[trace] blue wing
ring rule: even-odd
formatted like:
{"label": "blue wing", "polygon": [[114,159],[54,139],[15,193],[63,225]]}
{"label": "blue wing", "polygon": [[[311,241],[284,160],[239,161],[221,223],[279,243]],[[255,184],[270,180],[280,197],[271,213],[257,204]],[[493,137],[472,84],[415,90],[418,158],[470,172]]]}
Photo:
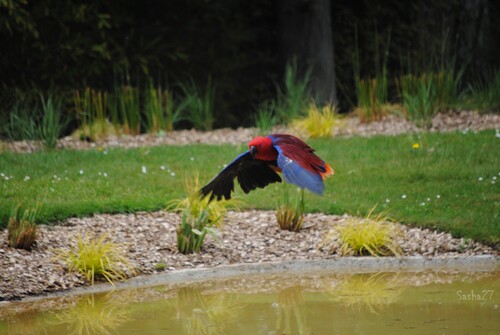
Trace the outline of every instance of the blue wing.
{"label": "blue wing", "polygon": [[323,194],[324,190],[324,184],[321,175],[313,173],[305,169],[301,166],[295,161],[291,159],[284,154],[279,146],[274,146],[278,152],[277,163],[278,167],[282,170],[283,176],[286,182],[294,184],[302,188],[305,188],[316,194]]}

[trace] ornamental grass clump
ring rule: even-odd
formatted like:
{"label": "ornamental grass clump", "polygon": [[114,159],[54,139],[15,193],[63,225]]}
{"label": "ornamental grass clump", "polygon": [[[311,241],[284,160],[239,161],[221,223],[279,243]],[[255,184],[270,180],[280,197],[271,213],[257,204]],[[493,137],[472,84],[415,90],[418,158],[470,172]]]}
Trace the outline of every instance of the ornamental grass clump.
{"label": "ornamental grass clump", "polygon": [[298,129],[299,132],[305,132],[305,135],[312,138],[328,138],[332,136],[333,127],[337,123],[338,117],[335,111],[336,107],[332,105],[325,105],[320,109],[313,101],[309,106],[306,117],[299,119],[297,119],[292,122],[292,126]]}
{"label": "ornamental grass clump", "polygon": [[69,271],[75,271],[80,273],[93,285],[95,280],[101,278],[105,279],[114,286],[114,281],[119,280],[125,280],[128,273],[134,274],[135,272],[133,267],[121,245],[113,242],[107,241],[109,236],[105,233],[96,238],[82,237],[81,235],[77,236],[77,244],[69,250],[60,252],[57,258],[63,260],[68,266]]}
{"label": "ornamental grass clump", "polygon": [[34,243],[37,237],[37,232],[36,217],[39,211],[39,207],[24,210],[21,215],[20,207],[18,204],[11,212],[8,224],[8,236],[9,246],[14,248],[21,249],[30,250]]}
{"label": "ornamental grass clump", "polygon": [[360,255],[387,256],[394,255],[399,257],[402,253],[397,241],[400,231],[396,225],[387,222],[386,218],[381,215],[372,218],[371,211],[366,218],[361,218],[349,217],[344,223],[333,227],[327,234],[322,245],[330,245],[330,248],[337,251],[340,255]]}
{"label": "ornamental grass clump", "polygon": [[295,197],[291,197],[285,184],[283,188],[283,192],[279,192],[283,195],[276,196],[277,202],[276,218],[279,225],[282,230],[287,230],[296,232],[301,229],[304,221],[304,208],[305,204],[304,199],[304,189],[298,189]]}
{"label": "ornamental grass clump", "polygon": [[177,244],[179,252],[186,254],[200,251],[207,233],[215,236],[216,231],[215,228],[220,228],[229,209],[237,209],[241,207],[240,201],[236,199],[214,201],[210,201],[210,196],[202,197],[199,192],[200,188],[199,178],[197,175],[191,179],[186,179],[185,184],[186,197],[182,199],[176,199],[168,202],[167,209],[182,213],[182,218],[181,223],[177,229]]}

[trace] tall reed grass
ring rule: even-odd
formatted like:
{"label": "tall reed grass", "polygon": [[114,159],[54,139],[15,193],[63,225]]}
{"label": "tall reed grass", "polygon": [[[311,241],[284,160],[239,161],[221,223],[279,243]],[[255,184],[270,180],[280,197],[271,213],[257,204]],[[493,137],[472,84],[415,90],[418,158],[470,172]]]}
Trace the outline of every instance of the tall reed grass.
{"label": "tall reed grass", "polygon": [[[85,89],[75,91],[73,95],[73,102],[78,120],[80,124],[80,128],[76,133],[80,139],[88,139],[95,140],[109,136],[117,133],[119,128],[119,121],[116,109],[112,103],[113,98],[108,92],[96,90],[89,87],[83,88]],[[109,125],[109,119],[111,119],[113,126]]]}
{"label": "tall reed grass", "polygon": [[445,71],[425,73],[419,76],[411,75],[405,75],[396,79],[396,83],[398,88],[401,99],[410,119],[416,122],[418,126],[422,126],[428,128],[432,126],[432,119],[437,113],[447,111],[455,105],[458,99],[458,85],[460,78],[460,73],[457,74],[450,70]]}
{"label": "tall reed grass", "polygon": [[41,98],[42,118],[41,123],[38,131],[39,135],[39,139],[44,143],[45,147],[49,149],[53,149],[56,147],[58,138],[61,136],[63,128],[65,127],[65,123],[62,118],[62,97],[54,96],[50,95],[45,99],[42,94]]}
{"label": "tall reed grass", "polygon": [[208,131],[213,129],[215,118],[215,87],[210,77],[206,85],[203,89],[196,85],[192,79],[191,79],[189,84],[181,84],[180,87],[184,95],[179,107],[180,111],[186,111],[186,116],[196,129],[204,130]]}
{"label": "tall reed grass", "polygon": [[257,111],[254,117],[255,126],[257,127],[260,135],[269,134],[273,127],[277,124],[278,120],[276,115],[277,111],[277,104],[275,100],[269,100],[262,103],[257,107]]}
{"label": "tall reed grass", "polygon": [[136,135],[140,134],[141,130],[140,99],[140,90],[136,87],[125,85],[115,87],[114,96],[121,120],[124,133],[130,135]]}
{"label": "tall reed grass", "polygon": [[462,104],[469,108],[481,111],[485,111],[500,112],[500,70],[493,72],[492,77],[487,80],[479,78],[474,82],[470,83],[466,89],[464,94],[462,97]]}
{"label": "tall reed grass", "polygon": [[144,92],[144,114],[146,118],[146,128],[148,133],[158,133],[162,131],[171,132],[174,128],[174,124],[180,120],[181,116],[181,109],[178,109],[174,101],[172,92],[166,89],[162,89],[161,87],[155,87],[151,82]]}
{"label": "tall reed grass", "polygon": [[277,116],[281,122],[286,124],[292,120],[302,116],[306,113],[308,104],[311,98],[311,92],[309,87],[311,72],[309,68],[302,77],[299,75],[296,61],[292,61],[291,63],[288,63],[285,69],[283,88],[282,90],[277,84],[277,93],[278,97],[277,110]]}
{"label": "tall reed grass", "polygon": [[388,78],[387,65],[389,53],[390,39],[391,36],[389,32],[387,39],[383,57],[380,54],[380,43],[378,33],[374,33],[375,52],[373,57],[374,61],[375,77],[363,79],[361,73],[357,29],[355,35],[355,44],[354,63],[353,65],[356,94],[358,105],[356,112],[362,122],[368,122],[381,120],[386,115],[386,110],[384,107],[388,101]]}

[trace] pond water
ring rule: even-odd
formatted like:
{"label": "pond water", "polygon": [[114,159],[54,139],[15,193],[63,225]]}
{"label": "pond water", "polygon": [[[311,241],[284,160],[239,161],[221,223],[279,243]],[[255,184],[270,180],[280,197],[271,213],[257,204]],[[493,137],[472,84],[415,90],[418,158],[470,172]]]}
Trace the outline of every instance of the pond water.
{"label": "pond water", "polygon": [[173,284],[135,289],[116,290],[105,294],[95,294],[46,299],[29,302],[19,302],[0,307],[0,334],[172,334],[277,334],[450,334],[500,334],[500,272],[449,273],[439,272],[408,273],[330,274],[326,273],[277,275],[256,275],[220,280],[211,280],[197,283]]}

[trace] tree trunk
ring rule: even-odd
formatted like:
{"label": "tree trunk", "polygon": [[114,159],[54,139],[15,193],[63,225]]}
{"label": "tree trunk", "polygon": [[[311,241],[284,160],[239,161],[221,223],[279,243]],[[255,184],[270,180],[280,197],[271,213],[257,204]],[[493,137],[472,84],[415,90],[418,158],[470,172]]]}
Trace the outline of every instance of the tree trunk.
{"label": "tree trunk", "polygon": [[337,103],[334,62],[333,42],[332,37],[329,0],[277,0],[278,17],[281,30],[281,41],[285,61],[289,62],[295,59],[298,65],[299,75],[303,76],[308,69],[311,71],[311,87],[312,93],[319,103]]}

